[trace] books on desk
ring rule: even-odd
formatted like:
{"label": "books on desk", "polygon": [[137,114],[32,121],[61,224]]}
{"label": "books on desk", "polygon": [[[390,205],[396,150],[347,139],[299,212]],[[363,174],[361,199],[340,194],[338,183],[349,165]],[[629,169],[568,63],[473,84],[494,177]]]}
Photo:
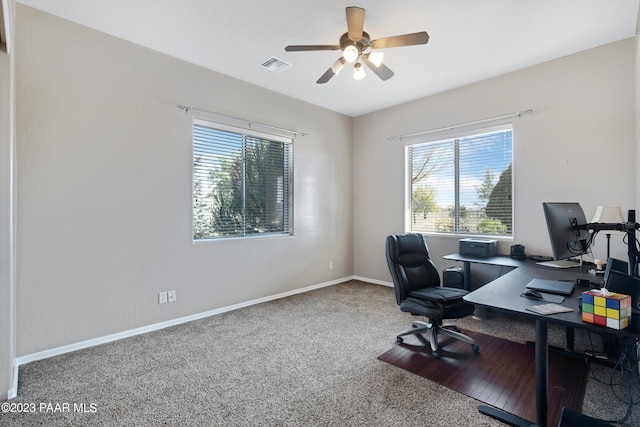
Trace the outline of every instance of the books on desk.
{"label": "books on desk", "polygon": [[551,303],[547,303],[549,304],[544,304],[526,307],[527,310],[543,315],[548,315],[566,312],[571,312],[574,310],[559,304]]}

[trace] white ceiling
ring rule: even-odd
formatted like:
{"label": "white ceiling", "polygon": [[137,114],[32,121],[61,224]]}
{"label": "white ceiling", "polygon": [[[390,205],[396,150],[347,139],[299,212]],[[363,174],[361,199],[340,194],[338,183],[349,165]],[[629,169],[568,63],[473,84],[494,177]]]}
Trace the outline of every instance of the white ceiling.
{"label": "white ceiling", "polygon": [[[639,0],[350,0],[325,0],[313,2],[294,0],[179,0],[17,0],[22,3],[149,48],[289,96],[354,117],[626,38],[636,35]],[[386,49],[384,62],[396,75],[385,83],[369,70],[364,80],[355,81],[347,67],[325,85],[314,83],[340,55],[339,51],[285,52],[284,47],[290,44],[338,44],[339,38],[346,30],[345,6],[358,6],[366,9],[364,29],[373,39],[427,30],[430,36],[429,44]],[[263,68],[259,64],[274,56],[293,65],[279,74]]]}

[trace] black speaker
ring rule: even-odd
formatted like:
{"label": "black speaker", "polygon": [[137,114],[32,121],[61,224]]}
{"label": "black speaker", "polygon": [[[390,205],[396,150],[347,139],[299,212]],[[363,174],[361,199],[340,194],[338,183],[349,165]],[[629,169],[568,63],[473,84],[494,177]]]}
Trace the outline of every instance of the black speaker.
{"label": "black speaker", "polygon": [[464,288],[464,273],[462,268],[456,267],[451,267],[443,270],[443,286],[447,287],[460,288]]}
{"label": "black speaker", "polygon": [[527,257],[525,253],[525,249],[524,245],[516,244],[511,246],[510,255],[511,258],[516,259],[526,259]]}

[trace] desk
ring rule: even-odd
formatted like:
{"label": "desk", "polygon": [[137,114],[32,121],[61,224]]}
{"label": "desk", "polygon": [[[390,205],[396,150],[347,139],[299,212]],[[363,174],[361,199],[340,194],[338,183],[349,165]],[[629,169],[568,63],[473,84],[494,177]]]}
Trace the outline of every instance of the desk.
{"label": "desk", "polygon": [[[466,255],[456,253],[443,256],[443,259],[461,262],[463,262],[464,278],[464,289],[471,291],[471,263],[491,265],[501,267],[517,268],[526,266],[531,267],[535,267],[543,269],[549,269],[553,271],[564,270],[574,273],[587,273],[589,268],[586,264],[580,268],[576,267],[561,269],[541,265],[537,262],[528,258],[522,259],[515,259],[505,255],[497,255],[489,257],[481,257]],[[581,278],[587,278],[594,282],[594,276],[584,277]]]}
{"label": "desk", "polygon": [[443,259],[461,262],[463,262],[464,278],[464,289],[471,290],[471,263],[485,264],[503,267],[517,268],[533,264],[536,262],[525,259],[514,259],[505,255],[499,255],[488,257],[477,257],[455,253],[449,255],[443,256]]}
{"label": "desk", "polygon": [[[465,296],[464,300],[479,306],[486,307],[524,317],[535,319],[536,340],[535,353],[537,426],[547,427],[548,397],[548,323],[555,323],[574,328],[580,328],[602,333],[605,332],[623,337],[640,338],[640,316],[634,314],[631,327],[620,331],[582,322],[579,300],[581,292],[587,288],[576,287],[571,297],[566,297],[562,305],[573,308],[572,312],[543,316],[527,310],[527,307],[540,304],[540,301],[519,297],[526,285],[534,278],[542,278],[560,280],[574,280],[578,278],[590,278],[589,274],[569,269],[557,270],[537,268],[526,266],[515,269]],[[486,405],[479,406],[480,412],[512,425],[525,426],[532,426],[531,422]]]}

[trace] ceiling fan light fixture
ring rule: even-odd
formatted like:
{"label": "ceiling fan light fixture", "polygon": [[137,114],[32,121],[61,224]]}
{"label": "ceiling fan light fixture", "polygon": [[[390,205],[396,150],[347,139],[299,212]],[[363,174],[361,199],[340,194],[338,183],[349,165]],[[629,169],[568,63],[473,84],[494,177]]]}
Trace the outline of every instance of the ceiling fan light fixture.
{"label": "ceiling fan light fixture", "polygon": [[355,80],[361,80],[366,76],[366,72],[364,70],[361,63],[356,63],[354,67],[354,74],[353,76]]}
{"label": "ceiling fan light fixture", "polygon": [[341,71],[346,63],[354,64],[354,79],[359,80],[364,78],[366,74],[362,66],[362,61],[378,77],[384,82],[394,76],[394,72],[383,63],[383,49],[425,44],[429,41],[429,34],[425,31],[380,38],[372,40],[370,36],[364,29],[364,22],[365,12],[364,8],[350,6],[346,8],[347,31],[340,36],[338,44],[326,45],[285,45],[285,52],[316,51],[342,51],[342,57],[327,69],[315,83],[320,84],[325,84]]}
{"label": "ceiling fan light fixture", "polygon": [[345,47],[343,56],[346,62],[352,63],[353,62],[358,58],[359,54],[359,52],[357,48],[353,45],[348,45],[350,46]]}
{"label": "ceiling fan light fixture", "polygon": [[377,68],[381,65],[383,60],[384,54],[385,53],[377,51],[373,51],[368,54],[368,58],[370,62],[374,64]]}
{"label": "ceiling fan light fixture", "polygon": [[338,59],[331,67],[332,72],[336,75],[338,75],[340,71],[341,71],[345,63],[346,62],[344,57],[342,57]]}

